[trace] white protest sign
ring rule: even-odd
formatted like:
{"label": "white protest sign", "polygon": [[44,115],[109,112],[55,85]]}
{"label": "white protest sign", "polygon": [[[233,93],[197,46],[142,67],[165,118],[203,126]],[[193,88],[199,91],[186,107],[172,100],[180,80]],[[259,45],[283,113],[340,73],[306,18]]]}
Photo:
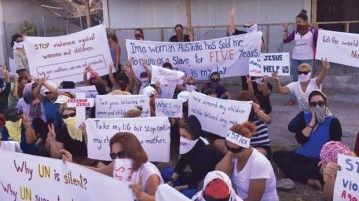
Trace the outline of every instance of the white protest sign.
{"label": "white protest sign", "polygon": [[317,43],[316,54],[315,59],[319,60],[327,58],[327,61],[337,63],[355,67],[359,67],[359,34],[338,32],[323,30],[319,30],[318,38]]}
{"label": "white protest sign", "polygon": [[88,98],[96,98],[96,97],[98,94],[97,90],[95,86],[96,85],[92,85],[90,86],[76,87],[76,93],[85,93],[87,99]]}
{"label": "white protest sign", "polygon": [[94,105],[94,99],[90,98],[86,98],[84,93],[76,93],[76,98],[74,99],[69,99],[67,102],[67,107],[77,108],[76,109],[76,126],[79,127],[85,121],[86,117],[86,107],[93,107]]}
{"label": "white protest sign", "polygon": [[182,118],[183,116],[183,104],[181,100],[175,99],[155,99],[156,115],[157,116],[166,116],[172,118]]}
{"label": "white protest sign", "polygon": [[189,115],[193,115],[197,117],[201,123],[202,127],[204,131],[210,132],[226,138],[227,132],[232,125],[237,124],[243,123],[248,120],[252,105],[251,106],[251,101],[240,101],[228,100],[220,99],[212,97],[193,91],[190,96],[188,106],[189,104]]}
{"label": "white protest sign", "polygon": [[170,200],[181,201],[191,201],[191,199],[190,199],[185,196],[180,192],[171,186],[170,186],[167,184],[163,184],[159,186],[158,187],[155,196],[155,200],[158,201],[166,201]]}
{"label": "white protest sign", "polygon": [[150,100],[149,96],[145,95],[98,95],[97,94],[95,103],[96,105],[96,118],[119,118],[123,117],[126,112],[130,110],[135,109],[139,106],[143,108],[142,111],[142,115],[140,116],[145,117],[150,116],[150,109],[149,100]]}
{"label": "white protest sign", "polygon": [[76,92],[75,89],[58,89],[58,93],[72,93],[70,94],[75,95]]}
{"label": "white protest sign", "polygon": [[15,60],[11,58],[9,58],[9,69],[10,73],[16,73],[16,67]]}
{"label": "white protest sign", "polygon": [[244,75],[248,75],[248,66],[250,57],[260,57],[262,32],[254,32],[235,36],[215,39],[202,41],[173,43],[167,42],[144,41],[130,40],[126,40],[126,46],[128,57],[132,59],[133,68],[137,77],[138,77],[143,70],[143,59],[145,58],[148,64],[156,65],[157,64],[161,65],[166,62],[170,62],[173,66],[175,70],[183,71],[185,73],[186,77],[191,76],[199,80],[207,80],[209,76],[212,72],[218,72],[222,78]]}
{"label": "white protest sign", "polygon": [[260,57],[252,58],[250,58],[249,63],[249,75],[252,76],[262,76],[267,75],[271,76],[273,72],[278,72],[278,75],[285,76],[290,76],[290,62],[289,53],[262,53]]}
{"label": "white protest sign", "polygon": [[109,155],[110,151],[109,141],[117,132],[131,132],[138,138],[142,146],[148,155],[150,161],[169,162],[170,152],[170,125],[167,117],[148,117],[144,118],[120,118],[86,119],[86,127],[88,138],[88,157],[91,158],[101,160],[111,160]]}
{"label": "white protest sign", "polygon": [[345,201],[349,200],[354,201],[358,201],[359,199],[359,159],[358,157],[354,157],[341,154],[338,154],[338,159],[337,163],[341,166],[341,170],[337,172],[334,191],[333,200],[338,201]]}
{"label": "white protest sign", "polygon": [[236,133],[232,131],[228,131],[226,138],[226,140],[231,142],[241,147],[248,148],[249,148],[250,144],[250,141],[252,141],[248,138]]}
{"label": "white protest sign", "polygon": [[133,160],[131,159],[116,159],[115,161],[113,175],[114,178],[120,181],[128,183],[134,183],[138,182],[137,180],[139,177],[139,172],[137,171],[133,171],[132,167],[133,165]]}
{"label": "white protest sign", "polygon": [[128,184],[122,182],[79,165],[67,162],[65,164],[62,160],[54,159],[4,151],[0,151],[1,164],[0,179],[0,200],[4,201],[13,200],[31,200],[42,201],[46,200],[59,201],[77,201],[81,200],[92,201],[104,200],[109,201],[116,201],[119,197],[124,201],[134,201],[133,192],[128,188]]}
{"label": "white protest sign", "polygon": [[74,82],[83,81],[83,77],[84,69],[91,64],[92,69],[96,71],[100,76],[103,75],[108,74],[108,65],[112,62],[104,25],[99,25],[79,32],[67,35],[54,37],[32,37],[26,36],[24,39],[24,46],[29,63],[30,70],[30,74],[36,77],[43,76],[49,76],[49,81],[58,84],[65,80],[70,80]]}
{"label": "white protest sign", "polygon": [[183,72],[179,71],[172,70],[164,68],[159,66],[153,65],[151,65],[152,70],[151,83],[151,84],[155,84],[158,82],[162,84],[160,85],[167,84],[181,84],[185,81],[182,79],[185,75]]}

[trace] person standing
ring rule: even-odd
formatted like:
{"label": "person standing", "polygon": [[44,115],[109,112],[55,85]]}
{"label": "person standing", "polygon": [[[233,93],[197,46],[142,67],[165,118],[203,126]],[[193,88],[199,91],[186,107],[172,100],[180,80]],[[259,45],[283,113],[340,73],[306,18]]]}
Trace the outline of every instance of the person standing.
{"label": "person standing", "polygon": [[171,42],[192,42],[193,40],[193,38],[190,33],[188,36],[188,34],[184,34],[183,31],[183,26],[181,24],[177,24],[175,27],[175,29],[176,35],[174,35],[168,40]]}

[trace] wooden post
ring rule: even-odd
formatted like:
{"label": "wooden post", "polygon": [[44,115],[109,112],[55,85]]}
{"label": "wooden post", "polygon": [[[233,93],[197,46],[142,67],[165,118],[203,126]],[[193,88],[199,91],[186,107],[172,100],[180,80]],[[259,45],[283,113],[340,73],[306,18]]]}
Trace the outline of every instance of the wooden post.
{"label": "wooden post", "polygon": [[186,16],[187,28],[188,34],[192,33],[191,17],[191,0],[186,0]]}
{"label": "wooden post", "polygon": [[312,0],[311,3],[311,22],[312,26],[318,27],[317,22],[317,8],[318,0]]}
{"label": "wooden post", "polygon": [[90,9],[89,0],[85,0],[85,11],[87,26],[87,28],[91,27],[91,22],[90,13]]}

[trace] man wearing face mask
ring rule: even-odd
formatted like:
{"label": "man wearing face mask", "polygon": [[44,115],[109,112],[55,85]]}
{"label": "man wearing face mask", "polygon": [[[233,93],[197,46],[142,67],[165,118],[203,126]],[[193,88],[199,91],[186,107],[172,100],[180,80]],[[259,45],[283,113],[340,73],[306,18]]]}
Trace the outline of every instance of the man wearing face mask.
{"label": "man wearing face mask", "polygon": [[[215,166],[219,160],[219,158],[213,147],[209,145],[208,141],[203,138],[202,129],[201,125],[199,121],[195,116],[191,115],[188,119],[181,123],[180,128],[180,152],[181,156],[179,160],[176,165],[175,169],[169,168],[164,168],[162,171],[162,176],[165,182],[176,189],[189,198],[191,198],[197,192],[199,182],[204,179],[207,173],[214,170]],[[188,164],[191,169],[190,173],[184,170]]]}
{"label": "man wearing face mask", "polygon": [[[298,81],[298,75],[296,72],[296,68],[301,64],[306,63],[312,66],[314,65],[314,60],[317,42],[318,34],[318,29],[315,28],[309,25],[307,11],[303,9],[296,17],[296,22],[297,28],[288,36],[288,23],[283,25],[284,30],[283,33],[283,42],[288,43],[294,40],[294,46],[292,54],[291,65],[291,71],[293,75],[293,81]],[[287,105],[295,105],[295,96],[291,95],[290,99]]]}
{"label": "man wearing face mask", "polygon": [[210,81],[209,83],[205,83],[202,88],[201,92],[203,93],[206,89],[211,88],[215,90],[217,94],[217,98],[227,99],[231,99],[231,95],[228,91],[224,86],[220,85],[219,80],[220,82],[220,74],[217,72],[212,72],[210,76]]}
{"label": "man wearing face mask", "polygon": [[[328,72],[330,65],[326,58],[325,60],[322,59],[322,70],[318,77],[311,79],[311,66],[308,64],[302,64],[298,66],[297,71],[299,76],[299,80],[295,82],[290,83],[287,85],[282,87],[278,76],[276,72],[272,74],[272,78],[273,78],[276,84],[276,88],[279,93],[288,94],[290,93],[294,95],[298,101],[298,106],[300,111],[309,111],[308,97],[311,92],[315,90],[321,90],[323,82]],[[299,114],[289,123],[288,128],[292,133],[297,133],[297,127],[299,119]]]}
{"label": "man wearing face mask", "polygon": [[305,111],[300,113],[295,137],[297,141],[301,145],[298,149],[291,151],[280,150],[273,153],[273,159],[280,169],[291,179],[297,181],[311,185],[320,190],[322,189],[323,178],[319,171],[320,167],[318,164],[320,160],[320,152],[324,144],[330,141],[341,141],[342,131],[341,125],[338,119],[333,115],[331,113],[327,105],[327,97],[320,91],[314,90],[309,94],[308,103],[310,108],[309,111]]}

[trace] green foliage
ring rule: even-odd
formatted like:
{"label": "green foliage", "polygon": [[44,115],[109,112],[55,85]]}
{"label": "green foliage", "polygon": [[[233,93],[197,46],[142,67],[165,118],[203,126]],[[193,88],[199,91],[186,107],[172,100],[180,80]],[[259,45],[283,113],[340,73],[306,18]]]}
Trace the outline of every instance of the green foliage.
{"label": "green foliage", "polygon": [[19,26],[19,33],[29,36],[37,36],[37,26],[27,21],[23,21],[25,22]]}

